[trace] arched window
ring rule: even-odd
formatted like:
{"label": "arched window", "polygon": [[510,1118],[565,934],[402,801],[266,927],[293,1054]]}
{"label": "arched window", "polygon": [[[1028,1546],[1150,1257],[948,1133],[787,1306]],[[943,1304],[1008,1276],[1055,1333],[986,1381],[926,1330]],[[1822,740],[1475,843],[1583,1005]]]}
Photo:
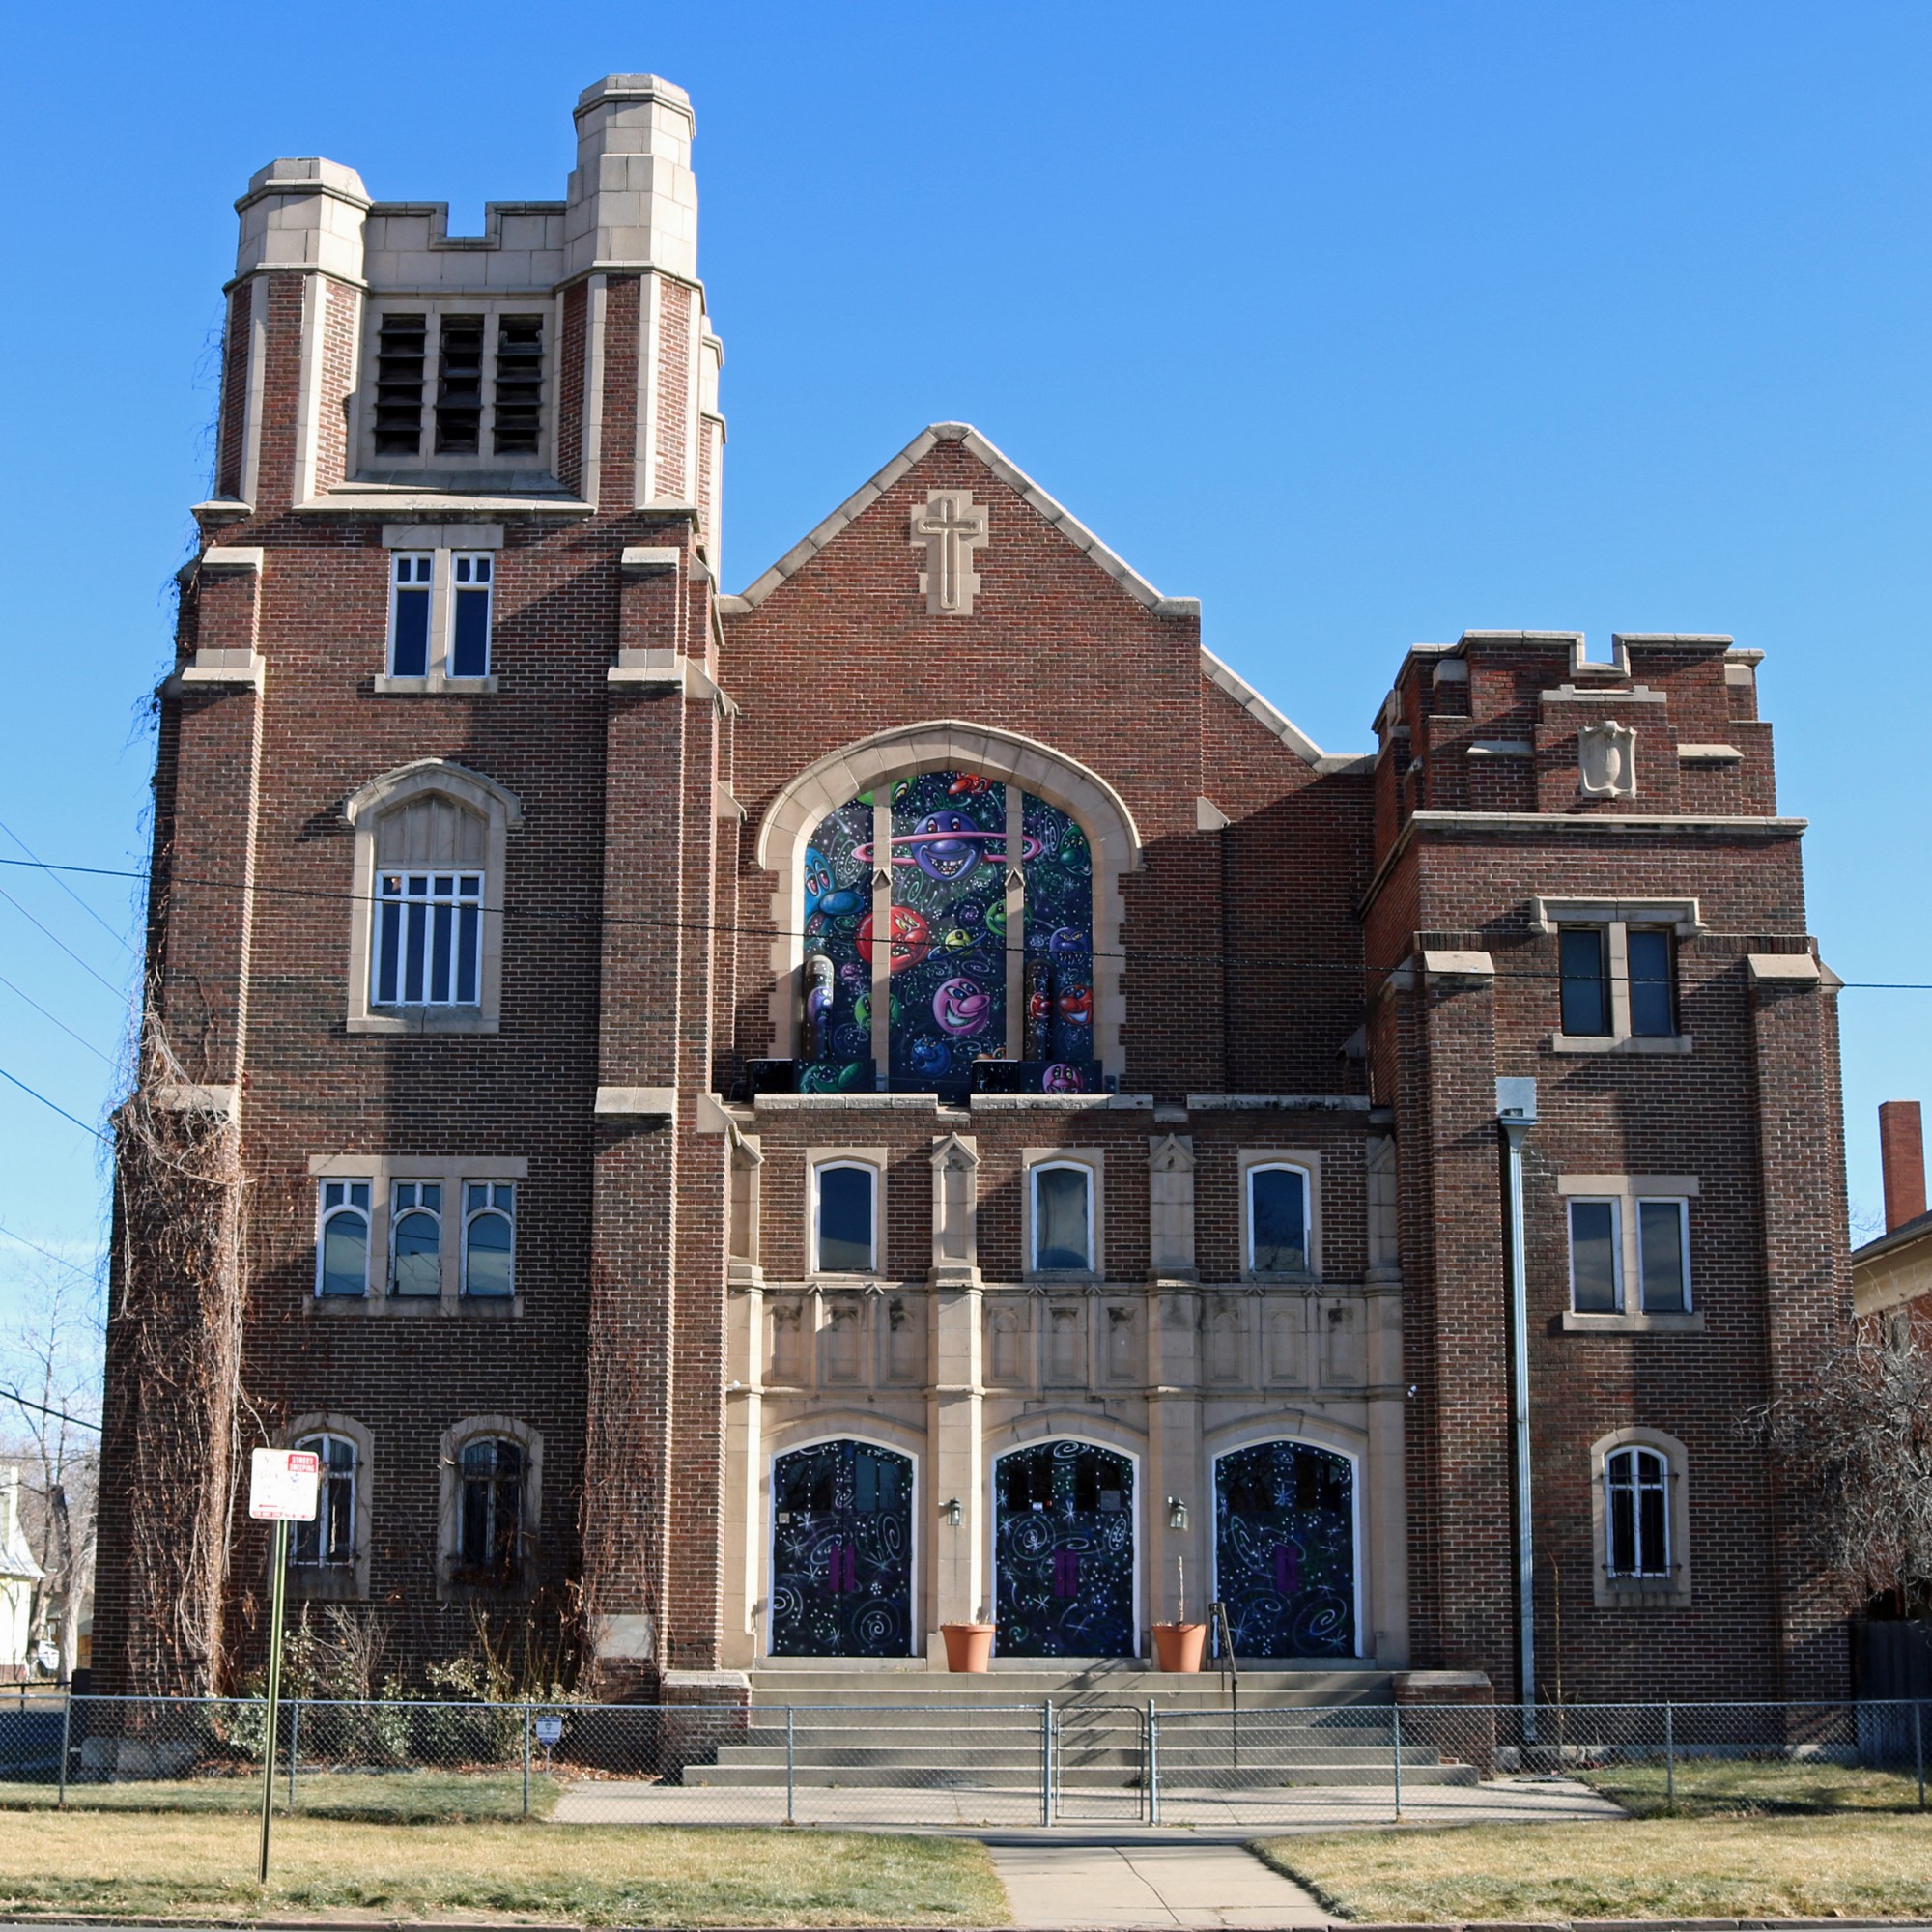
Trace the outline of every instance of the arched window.
{"label": "arched window", "polygon": [[1610,1577],[1666,1579],[1671,1576],[1670,1492],[1671,1470],[1663,1455],[1652,1448],[1631,1445],[1610,1452],[1605,1459],[1606,1569]]}
{"label": "arched window", "polygon": [[512,794],[487,778],[443,760],[425,759],[384,775],[356,792],[345,809],[356,835],[351,941],[349,1031],[354,1032],[495,1032],[498,1019],[506,833],[521,824],[521,809]]}
{"label": "arched window", "polygon": [[799,1016],[800,1086],[807,1091],[868,1090],[882,1074],[895,1091],[1093,1092],[1102,1084],[1094,1050],[1094,856],[1088,834],[1074,816],[1043,798],[972,771],[947,769],[917,774],[863,793],[821,817],[809,838],[802,873],[805,950]]}
{"label": "arched window", "polygon": [[297,1566],[329,1569],[351,1567],[356,1559],[356,1495],[358,1456],[355,1443],[344,1435],[323,1432],[300,1436],[293,1447],[318,1456],[320,1467],[320,1488],[316,1520],[295,1524],[289,1560]]}
{"label": "arched window", "polygon": [[877,1169],[867,1163],[845,1161],[822,1161],[813,1167],[813,1269],[823,1272],[870,1272],[877,1268]]}
{"label": "arched window", "polygon": [[441,1219],[442,1186],[440,1182],[401,1181],[393,1183],[390,1231],[391,1259],[390,1293],[398,1297],[438,1296],[441,1293]]}
{"label": "arched window", "polygon": [[1311,1266],[1309,1174],[1304,1168],[1287,1163],[1267,1162],[1250,1166],[1246,1172],[1247,1199],[1246,1205],[1247,1266],[1255,1273],[1309,1273]]}
{"label": "arched window", "polygon": [[514,1580],[521,1571],[525,1460],[522,1445],[510,1438],[493,1435],[469,1439],[461,1448],[459,1460],[460,1492],[456,1557],[459,1571],[469,1580],[503,1582]]}
{"label": "arched window", "polygon": [[1094,1272],[1094,1172],[1086,1163],[1069,1161],[1041,1161],[1031,1167],[1031,1269],[1040,1272],[1068,1271]]}
{"label": "arched window", "polygon": [[371,1182],[361,1179],[327,1179],[320,1186],[316,1293],[321,1296],[362,1297],[368,1293]]}
{"label": "arched window", "polygon": [[505,1182],[469,1182],[465,1185],[462,1293],[474,1297],[508,1297],[514,1293],[514,1242],[515,1186]]}

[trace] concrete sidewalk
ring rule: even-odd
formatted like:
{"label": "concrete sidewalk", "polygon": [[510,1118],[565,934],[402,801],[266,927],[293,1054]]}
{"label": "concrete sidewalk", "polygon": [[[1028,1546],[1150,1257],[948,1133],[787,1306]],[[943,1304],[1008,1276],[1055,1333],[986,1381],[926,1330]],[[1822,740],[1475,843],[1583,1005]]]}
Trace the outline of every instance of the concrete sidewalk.
{"label": "concrete sidewalk", "polygon": [[1094,1841],[1053,1844],[1033,1837],[1018,1841],[988,1838],[987,1845],[1010,1901],[1013,1924],[1022,1932],[1074,1932],[1074,1928],[1327,1928],[1331,1917],[1308,1892],[1238,1846],[1210,1842],[1188,1845]]}

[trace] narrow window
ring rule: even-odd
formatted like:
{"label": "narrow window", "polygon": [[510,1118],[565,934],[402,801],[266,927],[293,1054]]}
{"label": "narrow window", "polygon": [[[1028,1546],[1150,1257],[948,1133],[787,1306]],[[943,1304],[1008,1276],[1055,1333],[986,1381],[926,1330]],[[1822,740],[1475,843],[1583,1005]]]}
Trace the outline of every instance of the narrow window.
{"label": "narrow window", "polygon": [[463,1293],[476,1297],[508,1297],[514,1293],[514,1236],[515,1187],[509,1183],[472,1182],[466,1184],[463,1272]]}
{"label": "narrow window", "polygon": [[433,556],[430,553],[392,553],[389,674],[401,677],[423,677],[428,671]]}
{"label": "narrow window", "polygon": [[379,1006],[476,1006],[479,998],[483,874],[477,873],[386,872],[379,874],[376,932],[372,962],[372,1004]]}
{"label": "narrow window", "polygon": [[1610,1034],[1610,1004],[1606,966],[1605,931],[1601,927],[1579,926],[1560,929],[1561,1030],[1565,1036],[1601,1036]]}
{"label": "narrow window", "polygon": [[451,589],[452,603],[449,674],[455,677],[481,677],[488,674],[493,564],[491,553],[458,554],[451,557]]}
{"label": "narrow window", "polygon": [[484,317],[480,314],[453,314],[440,317],[438,394],[436,409],[436,452],[441,454],[474,454],[479,451],[483,395]]}
{"label": "narrow window", "polygon": [[493,450],[498,454],[535,454],[539,448],[543,330],[543,317],[531,314],[500,316],[497,326],[493,419]]}
{"label": "narrow window", "polygon": [[356,1453],[354,1441],[327,1432],[305,1436],[293,1446],[318,1456],[320,1466],[320,1491],[315,1520],[295,1523],[290,1558],[295,1565],[324,1568],[344,1567],[354,1563],[356,1468]]}
{"label": "narrow window", "polygon": [[317,1292],[322,1296],[362,1297],[367,1293],[371,1186],[368,1180],[326,1180],[321,1184]]}
{"label": "narrow window", "polygon": [[441,1185],[434,1182],[396,1182],[392,1194],[391,1248],[392,1252],[391,1293],[398,1297],[437,1296],[441,1293],[440,1234]]}
{"label": "narrow window", "polygon": [[874,1269],[875,1171],[867,1165],[827,1163],[816,1168],[816,1269],[829,1272],[866,1272]]}
{"label": "narrow window", "polygon": [[1681,1199],[1645,1198],[1637,1201],[1640,1287],[1641,1308],[1647,1313],[1684,1313],[1690,1307],[1688,1264],[1688,1203]]}
{"label": "narrow window", "polygon": [[465,1444],[459,1458],[460,1492],[457,1557],[460,1567],[476,1579],[509,1581],[517,1573],[521,1551],[521,1520],[525,1460],[520,1444],[503,1437],[484,1437]]}
{"label": "narrow window", "polygon": [[1610,1453],[1605,1463],[1607,1570],[1612,1577],[1668,1577],[1671,1568],[1668,1542],[1668,1466],[1658,1451],[1631,1446]]}
{"label": "narrow window", "polygon": [[1618,1252],[1617,1204],[1614,1200],[1572,1198],[1569,1203],[1572,1307],[1577,1313],[1617,1313],[1621,1307],[1620,1262]]}
{"label": "narrow window", "polygon": [[1037,1166],[1033,1171],[1034,1198],[1034,1267],[1037,1270],[1093,1270],[1092,1233],[1092,1174],[1083,1164],[1060,1163]]}
{"label": "narrow window", "polygon": [[378,453],[414,456],[420,454],[426,342],[426,315],[419,313],[385,313],[381,319],[378,335],[375,446]]}
{"label": "narrow window", "polygon": [[1252,1167],[1248,1172],[1250,1268],[1257,1272],[1308,1272],[1308,1177],[1302,1169],[1283,1165]]}
{"label": "narrow window", "polygon": [[1672,936],[1666,929],[1634,928],[1627,935],[1631,1026],[1634,1037],[1668,1037],[1676,1034]]}

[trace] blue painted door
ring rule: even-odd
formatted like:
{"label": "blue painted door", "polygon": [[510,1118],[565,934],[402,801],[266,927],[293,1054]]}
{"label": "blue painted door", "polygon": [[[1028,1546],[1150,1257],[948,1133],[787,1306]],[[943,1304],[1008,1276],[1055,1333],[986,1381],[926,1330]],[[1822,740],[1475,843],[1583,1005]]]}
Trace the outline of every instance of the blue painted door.
{"label": "blue painted door", "polygon": [[1349,1459],[1303,1443],[1283,1440],[1257,1444],[1218,1458],[1215,1467],[1217,1589],[1229,1616],[1236,1656],[1259,1658],[1352,1656],[1356,1653],[1353,1467]]}
{"label": "blue painted door", "polygon": [[997,1654],[1008,1657],[1104,1657],[1135,1655],[1133,1467],[1128,1458],[1087,1443],[1059,1439],[1002,1456],[996,1466]]}
{"label": "blue painted door", "polygon": [[912,1463],[907,1457],[867,1442],[840,1438],[779,1456],[774,1467],[774,1517],[770,1650],[773,1655],[884,1657],[910,1654]]}

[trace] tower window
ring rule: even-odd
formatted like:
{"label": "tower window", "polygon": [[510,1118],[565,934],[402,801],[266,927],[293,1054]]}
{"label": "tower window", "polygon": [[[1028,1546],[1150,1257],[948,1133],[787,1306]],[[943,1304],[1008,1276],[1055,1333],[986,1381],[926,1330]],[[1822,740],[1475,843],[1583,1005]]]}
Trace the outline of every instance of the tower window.
{"label": "tower window", "polygon": [[1638,1238],[1641,1306],[1645,1314],[1683,1314],[1690,1309],[1688,1260],[1688,1200],[1651,1197],[1637,1200]]}
{"label": "tower window", "polygon": [[436,412],[436,449],[439,454],[474,454],[479,451],[483,407],[484,316],[480,314],[451,314],[440,317],[438,389]]}
{"label": "tower window", "polygon": [[381,873],[378,879],[377,934],[373,952],[372,1006],[475,1006],[479,1003],[483,874],[476,872],[456,873],[405,871]]}
{"label": "tower window", "polygon": [[1622,1280],[1617,1200],[1572,1197],[1569,1202],[1572,1309],[1580,1314],[1615,1314],[1622,1309]]}
{"label": "tower window", "polygon": [[390,615],[390,675],[403,677],[423,677],[428,672],[434,554],[393,552]]}
{"label": "tower window", "polygon": [[1287,1165],[1258,1165],[1247,1170],[1248,1201],[1249,1268],[1259,1273],[1301,1273],[1309,1270],[1309,1224],[1308,1175],[1302,1168]]}
{"label": "tower window", "polygon": [[815,1269],[828,1272],[868,1272],[876,1266],[874,1235],[876,1174],[871,1166],[853,1163],[824,1163],[815,1168],[816,1207]]}
{"label": "tower window", "polygon": [[1672,936],[1666,929],[1632,927],[1627,933],[1630,1007],[1630,1029],[1633,1036],[1662,1037],[1672,1036],[1676,1031],[1673,991]]}
{"label": "tower window", "polygon": [[1085,1164],[1062,1162],[1036,1166],[1033,1170],[1033,1267],[1039,1271],[1094,1271],[1093,1234],[1093,1173]]}
{"label": "tower window", "polygon": [[496,355],[493,447],[497,454],[535,454],[539,448],[543,334],[543,317],[534,314],[504,315],[498,319]]}
{"label": "tower window", "polygon": [[490,552],[452,554],[451,564],[450,676],[461,678],[487,676],[489,669],[489,659],[493,561]]}
{"label": "tower window", "polygon": [[389,312],[381,317],[378,337],[374,445],[379,454],[418,455],[421,447],[422,401],[426,354],[426,314]]}
{"label": "tower window", "polygon": [[1611,1009],[1605,929],[1598,926],[1562,927],[1560,934],[1561,1026],[1564,1036],[1605,1036],[1611,1032]]}

